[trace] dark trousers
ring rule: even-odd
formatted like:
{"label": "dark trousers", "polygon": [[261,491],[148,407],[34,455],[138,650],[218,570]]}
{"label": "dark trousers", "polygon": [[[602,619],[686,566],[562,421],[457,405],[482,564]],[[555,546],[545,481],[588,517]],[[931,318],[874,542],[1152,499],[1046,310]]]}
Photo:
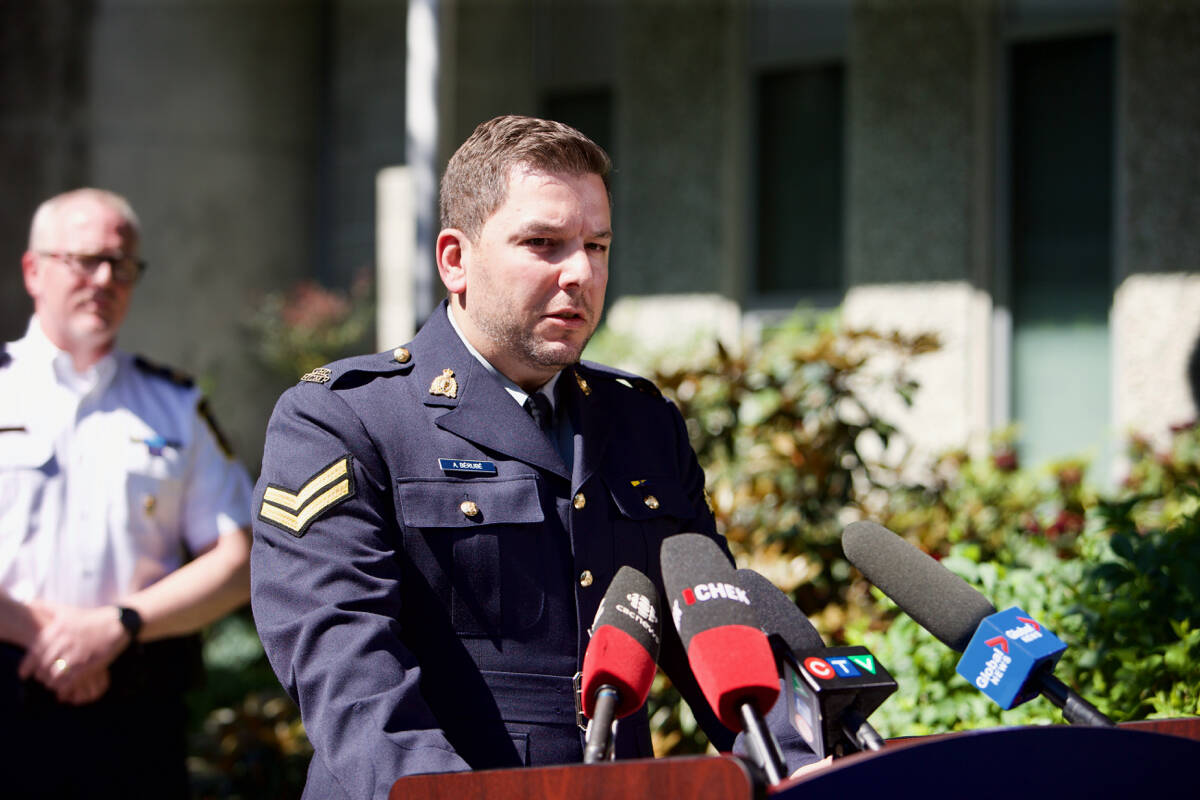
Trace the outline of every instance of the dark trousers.
{"label": "dark trousers", "polygon": [[25,651],[0,643],[0,797],[17,799],[32,798],[188,798],[185,691],[198,673],[198,643],[190,637],[150,644],[127,651],[110,666],[111,687],[99,701],[82,706],[62,705],[39,682],[17,680],[16,669]]}

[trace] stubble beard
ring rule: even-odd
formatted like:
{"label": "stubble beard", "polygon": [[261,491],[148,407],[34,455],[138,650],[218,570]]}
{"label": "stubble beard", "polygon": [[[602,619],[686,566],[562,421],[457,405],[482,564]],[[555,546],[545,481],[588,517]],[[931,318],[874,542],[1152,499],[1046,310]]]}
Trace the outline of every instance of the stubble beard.
{"label": "stubble beard", "polygon": [[558,370],[577,363],[584,349],[594,333],[594,328],[576,345],[572,342],[547,340],[537,334],[532,326],[526,326],[522,320],[511,314],[494,314],[486,313],[475,316],[475,324],[501,351],[515,356],[528,365],[540,368]]}

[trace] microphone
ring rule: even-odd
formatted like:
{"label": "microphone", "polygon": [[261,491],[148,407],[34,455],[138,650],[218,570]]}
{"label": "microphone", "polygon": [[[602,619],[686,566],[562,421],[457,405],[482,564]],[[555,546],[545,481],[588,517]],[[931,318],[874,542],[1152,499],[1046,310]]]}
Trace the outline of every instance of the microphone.
{"label": "microphone", "polygon": [[700,690],[722,723],[733,731],[745,730],[760,764],[772,784],[782,781],[786,775],[783,758],[778,744],[763,720],[779,696],[779,680],[771,647],[760,627],[746,590],[738,585],[734,567],[713,540],[700,534],[684,533],[665,538],[661,546],[660,557],[667,602]]}
{"label": "microphone", "polygon": [[615,720],[633,713],[645,702],[651,687],[661,640],[660,606],[658,593],[653,583],[643,573],[624,565],[615,575],[599,605],[583,660],[581,682],[583,712],[589,719],[585,740],[584,764],[593,764],[610,756]]}
{"label": "microphone", "polygon": [[842,535],[843,551],[852,564],[912,618],[950,648],[964,654],[956,670],[1006,709],[1041,694],[1061,709],[1068,723],[1110,727],[1115,723],[1050,673],[1066,645],[1018,607],[999,613],[991,602],[931,557],[876,523],[860,520],[847,526]]}
{"label": "microphone", "polygon": [[745,568],[737,570],[738,582],[748,593],[763,629],[776,652],[780,675],[784,680],[789,720],[819,759],[831,754],[839,757],[849,751],[884,749],[883,739],[866,719],[898,686],[881,664],[863,646],[827,648],[809,620],[791,600],[763,575]]}

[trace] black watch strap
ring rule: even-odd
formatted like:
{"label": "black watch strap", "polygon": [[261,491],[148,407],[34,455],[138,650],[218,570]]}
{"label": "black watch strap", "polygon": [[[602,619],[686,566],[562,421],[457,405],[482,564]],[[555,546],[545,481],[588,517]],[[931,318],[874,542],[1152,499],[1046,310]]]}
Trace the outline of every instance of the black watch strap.
{"label": "black watch strap", "polygon": [[131,608],[123,606],[118,606],[119,618],[121,624],[129,634],[132,642],[138,641],[143,622],[139,613],[135,610]]}

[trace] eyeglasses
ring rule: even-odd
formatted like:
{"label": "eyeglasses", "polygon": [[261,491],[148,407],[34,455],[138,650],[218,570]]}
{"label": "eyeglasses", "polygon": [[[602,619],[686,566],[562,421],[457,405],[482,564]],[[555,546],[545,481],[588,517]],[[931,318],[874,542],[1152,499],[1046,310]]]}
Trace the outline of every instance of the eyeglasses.
{"label": "eyeglasses", "polygon": [[39,251],[36,255],[55,259],[66,265],[81,277],[91,278],[103,263],[109,263],[114,282],[128,285],[137,281],[146,269],[146,262],[123,254],[89,254]]}

